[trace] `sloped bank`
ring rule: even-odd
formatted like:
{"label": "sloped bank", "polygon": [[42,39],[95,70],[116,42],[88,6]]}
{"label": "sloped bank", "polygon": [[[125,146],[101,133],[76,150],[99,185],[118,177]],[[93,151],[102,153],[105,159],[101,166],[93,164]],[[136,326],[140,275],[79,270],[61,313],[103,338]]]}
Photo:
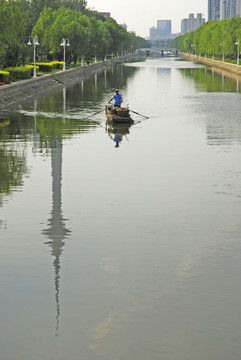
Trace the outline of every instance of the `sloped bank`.
{"label": "sloped bank", "polygon": [[230,72],[237,75],[241,75],[241,66],[239,65],[223,62],[224,61],[212,60],[212,59],[194,55],[182,53],[179,54],[179,55],[187,60],[194,61],[212,67],[224,70],[228,72]]}
{"label": "sloped bank", "polygon": [[40,94],[54,89],[59,86],[61,86],[65,83],[74,79],[81,79],[90,77],[91,75],[102,71],[115,64],[121,63],[129,61],[133,58],[133,54],[129,56],[121,57],[112,59],[109,61],[105,61],[86,66],[82,66],[53,74],[49,74],[36,78],[29,79],[6,85],[0,87],[0,111],[4,110],[17,104],[37,94]]}

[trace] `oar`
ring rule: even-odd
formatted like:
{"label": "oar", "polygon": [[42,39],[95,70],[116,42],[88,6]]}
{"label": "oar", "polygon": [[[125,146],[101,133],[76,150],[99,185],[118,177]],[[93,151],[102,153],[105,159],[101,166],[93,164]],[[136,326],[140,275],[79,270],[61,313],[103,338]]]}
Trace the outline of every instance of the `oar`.
{"label": "oar", "polygon": [[96,115],[105,110],[106,109],[101,109],[101,110],[85,118],[86,119],[87,119]]}
{"label": "oar", "polygon": [[128,110],[130,111],[145,118],[148,119],[148,117],[139,113],[132,110]]}

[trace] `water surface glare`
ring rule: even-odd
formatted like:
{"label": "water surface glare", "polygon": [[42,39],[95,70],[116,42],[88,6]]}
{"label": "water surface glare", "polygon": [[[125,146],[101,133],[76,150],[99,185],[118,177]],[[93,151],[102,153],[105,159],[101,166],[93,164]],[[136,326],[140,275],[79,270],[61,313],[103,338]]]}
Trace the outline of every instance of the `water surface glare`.
{"label": "water surface glare", "polygon": [[[241,190],[241,86],[238,79],[229,77],[193,63],[174,59],[160,58],[117,66],[86,80],[77,79],[47,96],[37,97],[21,105],[17,110],[0,116],[0,310],[0,360],[124,360],[239,360],[241,352],[241,240]],[[129,103],[131,109],[150,118],[144,118],[132,112],[135,125],[110,130],[105,127],[104,107],[116,87],[120,88],[125,104]],[[122,140],[118,149],[113,140],[116,133],[121,134]]]}

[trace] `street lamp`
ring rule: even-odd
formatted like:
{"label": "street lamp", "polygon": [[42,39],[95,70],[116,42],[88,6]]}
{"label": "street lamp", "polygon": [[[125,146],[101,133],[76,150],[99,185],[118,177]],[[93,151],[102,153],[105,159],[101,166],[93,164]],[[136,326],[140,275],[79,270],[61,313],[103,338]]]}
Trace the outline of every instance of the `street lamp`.
{"label": "street lamp", "polygon": [[[38,37],[36,36],[34,36],[30,35],[29,38],[29,40],[27,44],[29,46],[33,45],[34,49],[34,63],[33,78],[36,78],[37,77],[36,68],[36,52],[35,47],[40,45],[38,41]],[[33,43],[31,43],[31,36],[32,38]]]}
{"label": "street lamp", "polygon": [[237,47],[237,65],[239,65],[239,41],[236,41],[235,44]]}
{"label": "street lamp", "polygon": [[70,46],[69,41],[69,39],[62,38],[60,46],[63,46],[63,71],[67,70],[66,69],[65,56],[65,48],[66,46]]}

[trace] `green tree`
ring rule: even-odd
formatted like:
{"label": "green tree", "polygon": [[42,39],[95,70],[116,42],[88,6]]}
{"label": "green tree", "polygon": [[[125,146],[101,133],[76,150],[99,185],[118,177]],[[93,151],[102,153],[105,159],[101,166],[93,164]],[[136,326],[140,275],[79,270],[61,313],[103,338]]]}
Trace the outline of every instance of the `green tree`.
{"label": "green tree", "polygon": [[203,25],[195,31],[184,35],[176,39],[172,42],[172,46],[186,52],[190,52],[190,47],[193,43],[193,50],[198,53],[204,55],[214,56],[215,55],[221,57],[225,54],[226,55],[233,58],[236,57],[237,47],[236,43],[238,42],[241,43],[241,18],[233,17],[235,18],[219,21],[210,21]]}
{"label": "green tree", "polygon": [[86,13],[87,3],[87,1],[83,0],[62,0],[62,6],[63,6],[72,10],[76,10],[82,12],[82,13]]}
{"label": "green tree", "polygon": [[24,30],[24,21],[23,17],[21,13],[19,4],[13,0],[6,1],[4,0],[0,0],[0,67],[3,68],[7,66],[14,66],[18,63],[20,49],[20,45],[23,40]]}
{"label": "green tree", "polygon": [[50,40],[52,37],[51,27],[55,20],[56,16],[56,12],[55,12],[50,8],[45,7],[43,11],[41,13],[39,17],[37,22],[32,31],[33,35],[38,35],[38,36],[40,40],[40,47],[41,53],[49,54],[51,50],[50,45]]}

